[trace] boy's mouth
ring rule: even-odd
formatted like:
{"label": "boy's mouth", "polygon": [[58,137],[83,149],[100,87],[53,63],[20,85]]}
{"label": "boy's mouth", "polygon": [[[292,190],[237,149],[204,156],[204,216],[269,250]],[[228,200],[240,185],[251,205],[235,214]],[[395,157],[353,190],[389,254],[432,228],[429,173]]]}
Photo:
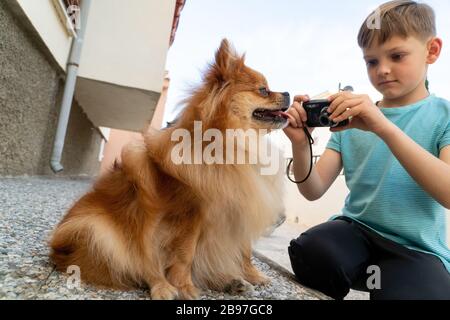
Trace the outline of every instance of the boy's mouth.
{"label": "boy's mouth", "polygon": [[379,82],[378,86],[379,84],[379,86],[386,85],[398,82],[396,80],[392,80],[390,81],[385,81]]}
{"label": "boy's mouth", "polygon": [[267,122],[283,122],[287,121],[288,117],[285,112],[286,111],[288,110],[288,106],[284,108],[278,109],[271,109],[259,108],[255,110],[254,111],[252,115],[256,120]]}

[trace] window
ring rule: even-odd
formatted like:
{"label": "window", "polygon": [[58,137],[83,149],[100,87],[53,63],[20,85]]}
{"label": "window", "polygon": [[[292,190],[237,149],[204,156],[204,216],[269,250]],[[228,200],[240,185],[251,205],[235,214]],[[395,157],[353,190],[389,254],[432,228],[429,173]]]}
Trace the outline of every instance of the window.
{"label": "window", "polygon": [[61,22],[64,26],[69,36],[76,37],[76,32],[80,27],[80,6],[81,0],[52,0]]}

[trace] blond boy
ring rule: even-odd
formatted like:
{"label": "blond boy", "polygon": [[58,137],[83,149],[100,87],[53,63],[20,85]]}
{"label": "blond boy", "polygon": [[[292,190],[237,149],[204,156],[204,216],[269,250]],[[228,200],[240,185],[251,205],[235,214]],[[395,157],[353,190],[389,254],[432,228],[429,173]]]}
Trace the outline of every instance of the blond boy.
{"label": "blond boy", "polygon": [[[299,192],[308,200],[315,201],[325,193],[344,168],[347,185],[350,191],[341,214],[324,223],[309,230],[290,243],[289,252],[293,269],[299,281],[305,285],[321,291],[336,299],[343,299],[352,287],[370,292],[371,299],[450,299],[450,251],[446,243],[445,208],[450,208],[450,102],[430,94],[426,86],[428,66],[436,62],[441,52],[442,40],[436,37],[435,14],[428,5],[411,1],[392,1],[379,6],[380,29],[370,25],[371,16],[363,23],[358,36],[358,42],[363,52],[370,81],[384,98],[375,104],[368,96],[342,92],[330,97],[330,118],[337,122],[349,119],[351,124],[343,128],[335,128],[325,151],[306,182],[298,185]],[[308,172],[309,160],[308,140],[302,129],[307,116],[301,104],[309,100],[309,96],[297,96],[288,113],[290,126],[284,130],[292,142],[295,178],[300,181]]]}

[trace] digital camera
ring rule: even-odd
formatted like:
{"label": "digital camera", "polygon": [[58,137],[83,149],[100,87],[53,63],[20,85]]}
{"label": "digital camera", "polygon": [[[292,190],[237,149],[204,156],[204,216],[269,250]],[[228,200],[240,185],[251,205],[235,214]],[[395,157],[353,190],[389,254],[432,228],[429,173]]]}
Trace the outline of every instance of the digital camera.
{"label": "digital camera", "polygon": [[306,123],[308,127],[343,127],[349,125],[349,120],[346,120],[336,123],[330,120],[329,117],[331,115],[327,110],[331,103],[331,102],[326,99],[321,100],[311,100],[305,103],[303,103],[303,107],[307,114],[307,123]]}

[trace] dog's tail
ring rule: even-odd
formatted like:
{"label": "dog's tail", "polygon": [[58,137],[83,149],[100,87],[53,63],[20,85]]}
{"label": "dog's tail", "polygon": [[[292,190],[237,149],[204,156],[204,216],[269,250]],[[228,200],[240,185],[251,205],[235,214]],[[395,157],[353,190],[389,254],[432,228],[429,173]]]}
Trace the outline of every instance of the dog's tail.
{"label": "dog's tail", "polygon": [[116,274],[108,263],[108,259],[105,257],[104,253],[100,253],[99,249],[96,245],[99,239],[96,239],[92,227],[95,223],[95,217],[87,215],[77,215],[76,213],[80,208],[75,206],[63,220],[54,231],[49,242],[50,252],[50,259],[55,265],[58,271],[72,275],[77,275],[73,272],[78,272],[79,279],[94,284],[106,287],[116,287],[121,288],[129,287],[129,285],[124,283]]}

